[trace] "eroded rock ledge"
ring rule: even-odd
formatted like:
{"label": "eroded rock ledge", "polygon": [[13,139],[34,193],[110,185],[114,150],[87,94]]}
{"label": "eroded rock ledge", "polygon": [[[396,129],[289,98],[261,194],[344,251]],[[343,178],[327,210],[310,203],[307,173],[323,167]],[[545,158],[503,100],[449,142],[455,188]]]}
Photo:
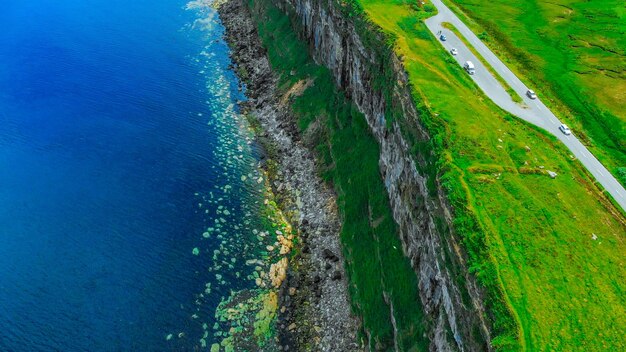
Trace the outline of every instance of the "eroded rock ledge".
{"label": "eroded rock ledge", "polygon": [[[277,91],[276,82],[248,9],[241,0],[227,0],[219,5],[220,17],[226,29],[226,38],[231,48],[231,55],[237,71],[245,82],[248,101],[242,104],[243,112],[261,127],[257,134],[261,145],[265,145],[272,163],[270,178],[272,189],[280,200],[280,206],[294,226],[298,229],[300,242],[298,254],[290,260],[290,266],[286,280],[282,285],[279,306],[279,344],[281,350],[361,351],[357,343],[358,320],[351,313],[345,272],[339,237],[340,223],[337,212],[335,196],[330,188],[317,176],[314,156],[302,143],[285,97]],[[285,94],[298,94],[296,87]]]}

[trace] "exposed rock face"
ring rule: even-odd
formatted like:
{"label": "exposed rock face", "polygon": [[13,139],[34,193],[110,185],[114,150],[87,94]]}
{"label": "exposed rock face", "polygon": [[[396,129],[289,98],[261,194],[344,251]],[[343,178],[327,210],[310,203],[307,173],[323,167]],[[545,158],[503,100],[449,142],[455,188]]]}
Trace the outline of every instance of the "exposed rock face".
{"label": "exposed rock face", "polygon": [[[429,139],[428,133],[419,125],[419,117],[412,100],[405,71],[397,57],[387,58],[376,57],[376,51],[364,45],[354,24],[341,13],[336,0],[275,0],[278,6],[292,17],[301,36],[309,42],[311,53],[317,62],[326,66],[333,72],[337,85],[343,89],[365,116],[372,132],[380,144],[381,150],[379,165],[387,189],[394,218],[399,226],[404,252],[411,260],[412,266],[418,275],[421,301],[430,321],[430,351],[472,351],[489,349],[489,335],[478,288],[474,280],[462,267],[464,260],[453,231],[436,229],[434,218],[438,217],[451,224],[451,211],[440,188],[436,195],[429,194],[426,175],[420,174],[397,122],[386,127],[385,114],[387,106],[383,93],[373,87],[373,78],[382,73],[380,69],[386,59],[392,66],[398,83],[394,85],[392,96],[393,105],[402,111],[405,119],[414,123],[423,140]],[[452,280],[451,268],[446,266],[446,258],[465,278],[466,286],[460,287]],[[462,302],[462,292],[470,296],[470,302]]]}
{"label": "exposed rock face", "polygon": [[[276,79],[272,73],[269,62],[262,47],[248,10],[241,0],[223,1],[218,11],[226,30],[226,37],[231,47],[232,58],[240,71],[246,72],[247,95],[249,99],[243,106],[244,111],[252,116],[261,124],[263,131],[258,137],[275,148],[276,152],[271,156],[277,164],[276,174],[270,175],[271,185],[275,194],[282,199],[281,209],[298,230],[301,251],[285,273],[286,259],[272,266],[270,276],[274,285],[281,287],[279,316],[280,346],[283,351],[362,351],[357,341],[358,320],[351,312],[339,238],[340,223],[337,212],[335,194],[317,175],[313,154],[304,146],[298,133],[284,95],[280,95],[276,87]],[[293,87],[289,94],[297,94],[297,90],[311,83],[303,82]],[[280,242],[281,248],[291,247],[290,239],[281,238]],[[330,260],[334,271],[324,269]]]}

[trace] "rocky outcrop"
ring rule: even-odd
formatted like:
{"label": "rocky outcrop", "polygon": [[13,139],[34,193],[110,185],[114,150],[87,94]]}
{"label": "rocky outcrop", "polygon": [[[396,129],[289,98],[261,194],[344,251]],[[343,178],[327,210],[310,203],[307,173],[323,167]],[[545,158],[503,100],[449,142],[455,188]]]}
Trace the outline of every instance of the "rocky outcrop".
{"label": "rocky outcrop", "polygon": [[[441,187],[434,192],[427,187],[430,182],[438,186],[438,180],[430,180],[428,175],[418,172],[425,165],[417,165],[428,157],[412,156],[398,121],[388,123],[387,113],[392,109],[401,112],[404,120],[411,124],[416,132],[417,138],[423,141],[429,138],[428,132],[420,124],[420,118],[413,102],[406,74],[399,59],[391,53],[388,57],[381,57],[381,51],[371,47],[371,35],[377,31],[369,32],[370,48],[363,43],[362,37],[353,20],[348,20],[336,0],[275,0],[276,4],[286,13],[290,15],[297,31],[310,45],[311,53],[317,62],[329,68],[334,75],[337,85],[344,90],[365,116],[369,126],[381,147],[379,166],[389,196],[394,218],[398,225],[405,255],[409,257],[419,279],[420,298],[428,318],[430,347],[431,351],[473,351],[489,349],[489,331],[481,301],[480,291],[473,278],[463,267],[464,259],[451,225],[451,213]],[[391,71],[394,75],[391,86],[375,88],[376,76],[382,76]],[[462,275],[464,284],[460,285],[453,279],[454,275]],[[436,226],[436,219],[442,219],[449,226]],[[379,34],[379,45],[385,46],[385,38]]]}
{"label": "rocky outcrop", "polygon": [[[226,38],[230,45],[235,69],[245,81],[248,100],[242,104],[243,111],[262,126],[256,135],[261,144],[273,150],[270,154],[271,162],[277,164],[269,174],[273,192],[281,201],[281,209],[298,230],[299,250],[295,258],[291,259],[287,270],[286,259],[272,266],[270,276],[274,285],[281,287],[279,306],[279,346],[282,351],[361,351],[357,341],[358,319],[351,314],[347,284],[339,238],[340,222],[337,212],[334,192],[318,177],[313,155],[303,144],[298,133],[285,96],[280,95],[276,87],[276,80],[247,8],[242,0],[228,0],[219,5],[219,13],[226,30]],[[287,94],[297,94],[298,84]],[[300,89],[307,86],[303,81]]]}

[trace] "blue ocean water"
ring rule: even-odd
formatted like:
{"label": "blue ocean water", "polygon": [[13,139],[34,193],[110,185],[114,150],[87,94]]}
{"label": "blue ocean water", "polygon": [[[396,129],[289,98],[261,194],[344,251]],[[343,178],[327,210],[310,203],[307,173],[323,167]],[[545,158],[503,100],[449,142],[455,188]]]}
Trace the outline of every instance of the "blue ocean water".
{"label": "blue ocean water", "polygon": [[[232,289],[250,286],[237,271],[248,250],[243,233],[258,221],[253,214],[261,192],[255,183],[244,183],[245,178],[256,179],[254,152],[234,104],[243,97],[234,74],[228,70],[228,48],[221,39],[222,29],[212,9],[185,9],[186,1],[122,0],[22,0],[0,4],[0,213],[0,351],[130,351],[197,350],[204,345],[199,342],[203,335],[210,347],[211,341],[206,332],[213,324],[213,308]],[[216,239],[204,232],[216,223],[222,232]],[[216,263],[216,253],[229,254],[234,258]],[[223,276],[214,273],[222,267],[229,269]]]}

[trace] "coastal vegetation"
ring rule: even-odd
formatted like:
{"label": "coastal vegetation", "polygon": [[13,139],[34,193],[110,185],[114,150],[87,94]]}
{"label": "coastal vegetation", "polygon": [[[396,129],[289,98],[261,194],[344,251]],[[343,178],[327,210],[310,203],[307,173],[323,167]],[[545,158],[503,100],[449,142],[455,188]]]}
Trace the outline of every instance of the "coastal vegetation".
{"label": "coastal vegetation", "polygon": [[616,0],[594,1],[570,0],[559,0],[548,2],[531,1],[517,2],[498,0],[487,2],[473,0],[450,0],[449,5],[475,33],[482,33],[482,40],[524,80],[535,89],[558,116],[572,127],[576,134],[622,183],[626,186],[626,178],[621,177],[619,170],[626,167],[626,85],[626,15],[623,2]]}

